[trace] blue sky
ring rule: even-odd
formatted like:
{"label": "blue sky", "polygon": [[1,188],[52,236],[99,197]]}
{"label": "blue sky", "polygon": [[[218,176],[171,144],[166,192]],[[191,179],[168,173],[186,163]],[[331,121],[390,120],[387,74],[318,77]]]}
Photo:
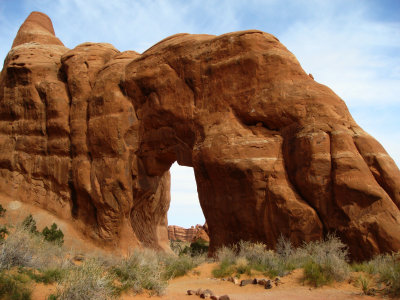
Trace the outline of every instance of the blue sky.
{"label": "blue sky", "polygon": [[[119,50],[134,50],[141,52],[165,37],[180,32],[217,34],[246,29],[258,29],[274,34],[298,59],[306,72],[313,74],[315,80],[330,87],[345,101],[358,124],[380,141],[399,166],[400,158],[400,0],[330,0],[295,0],[291,1],[277,0],[249,0],[245,1],[227,0],[176,1],[162,0],[34,0],[28,1],[0,0],[0,57],[2,62],[10,48],[19,27],[30,12],[36,10],[44,12],[52,19],[56,34],[69,49],[85,41],[112,43]],[[172,178],[172,199],[168,223],[187,227],[205,221],[198,203],[195,181],[192,169],[174,165],[171,170]]]}

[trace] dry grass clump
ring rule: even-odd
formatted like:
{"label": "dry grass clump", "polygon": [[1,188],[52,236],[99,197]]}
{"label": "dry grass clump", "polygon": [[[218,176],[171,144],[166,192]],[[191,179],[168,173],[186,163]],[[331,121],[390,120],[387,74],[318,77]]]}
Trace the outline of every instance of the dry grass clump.
{"label": "dry grass clump", "polygon": [[188,254],[186,255],[175,256],[171,255],[164,255],[160,254],[162,262],[163,269],[162,276],[165,280],[169,280],[173,278],[183,276],[206,260],[206,256],[204,254],[193,256]]}
{"label": "dry grass clump", "polygon": [[115,298],[115,289],[113,285],[115,277],[110,274],[104,267],[102,264],[95,260],[89,260],[84,262],[81,266],[77,266],[71,269],[64,278],[60,282],[61,286],[59,294],[59,299],[62,300],[76,300],[74,299],[89,300],[93,299],[104,300]]}
{"label": "dry grass clump", "polygon": [[0,245],[0,269],[9,269],[13,267],[27,267],[40,269],[53,268],[59,267],[65,263],[65,250],[57,245],[45,241],[43,237],[33,234],[21,227],[17,227],[8,237],[8,238],[2,241]]}
{"label": "dry grass clump", "polygon": [[158,295],[163,294],[167,285],[167,281],[162,276],[162,266],[160,263],[160,257],[155,251],[147,250],[135,250],[130,256],[125,259],[120,260],[117,264],[111,267],[111,273],[117,277],[121,284],[118,288],[118,291],[121,292],[130,290],[136,293],[141,293],[144,289],[149,290]]}
{"label": "dry grass clump", "polygon": [[346,245],[341,242],[339,238],[329,234],[325,240],[312,242],[305,244],[300,250],[300,256],[304,256],[305,264],[303,265],[304,271],[304,279],[315,286],[319,286],[327,284],[333,281],[343,281],[349,277],[350,272],[350,268],[348,264],[348,251]]}
{"label": "dry grass clump", "polygon": [[386,293],[395,296],[400,296],[400,253],[391,253],[393,254],[380,255],[369,261],[357,264],[353,264],[352,267],[354,271],[360,271],[365,272],[371,274],[378,275],[378,281],[386,285]]}
{"label": "dry grass clump", "polygon": [[0,272],[0,299],[4,299],[9,300],[7,299],[18,300],[29,300],[31,297],[31,288],[27,284],[27,280],[18,274],[17,275],[6,273],[4,270]]}
{"label": "dry grass clump", "polygon": [[337,237],[330,235],[326,240],[307,243],[297,248],[292,247],[291,242],[281,237],[279,240],[276,251],[269,250],[263,243],[240,242],[232,248],[222,247],[217,253],[218,267],[213,270],[214,277],[223,277],[245,273],[250,275],[252,270],[260,271],[271,277],[284,275],[296,268],[304,268],[304,280],[317,286],[329,283],[334,280],[339,281],[345,280],[349,275],[349,268],[347,262],[347,248]]}

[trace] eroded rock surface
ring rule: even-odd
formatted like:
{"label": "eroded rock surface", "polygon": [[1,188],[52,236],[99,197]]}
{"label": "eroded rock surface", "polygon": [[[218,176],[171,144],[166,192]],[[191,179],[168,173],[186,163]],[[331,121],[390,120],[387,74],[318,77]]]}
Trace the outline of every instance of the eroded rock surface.
{"label": "eroded rock surface", "polygon": [[170,180],[169,169],[173,162],[194,168],[200,202],[208,225],[211,250],[243,240],[263,241],[273,248],[280,234],[288,237],[294,244],[322,238],[329,232],[336,232],[349,247],[353,258],[364,259],[377,253],[400,250],[400,170],[379,143],[356,124],[343,101],[335,93],[306,74],[295,57],[272,35],[259,31],[235,32],[219,36],[180,34],[165,39],[141,54],[132,51],[120,52],[110,44],[84,43],[71,50],[66,48],[55,35],[50,19],[43,14],[34,11],[24,22],[5,61],[0,80],[0,191],[24,201],[35,203],[72,222],[94,240],[106,246],[123,248],[146,246],[161,249],[168,249],[167,216],[170,199]]}
{"label": "eroded rock surface", "polygon": [[207,230],[207,225],[202,225],[204,226],[197,224],[199,225],[193,226],[190,228],[184,228],[179,226],[173,225],[169,225],[168,228],[168,238],[169,240],[189,242],[194,242],[200,239],[208,242],[209,241],[209,237],[207,233],[208,229]]}

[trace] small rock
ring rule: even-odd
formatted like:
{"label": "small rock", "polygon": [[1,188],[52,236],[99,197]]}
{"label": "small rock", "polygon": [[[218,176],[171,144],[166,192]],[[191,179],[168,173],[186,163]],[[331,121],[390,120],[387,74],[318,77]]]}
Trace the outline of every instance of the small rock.
{"label": "small rock", "polygon": [[267,280],[267,281],[264,287],[266,288],[264,289],[271,289],[272,287],[271,280]]}
{"label": "small rock", "polygon": [[217,296],[213,295],[209,298],[212,300],[217,300],[220,298]]}
{"label": "small rock", "polygon": [[277,276],[274,280],[275,285],[278,286],[281,282],[280,278],[278,277]]}
{"label": "small rock", "polygon": [[195,295],[196,293],[196,291],[192,290],[188,290],[187,293],[189,295]]}
{"label": "small rock", "polygon": [[253,282],[253,280],[251,279],[245,279],[247,280],[243,280],[240,282],[240,286],[244,286],[250,284],[254,283]]}
{"label": "small rock", "polygon": [[259,279],[255,278],[254,278],[252,282],[252,284],[258,284]]}
{"label": "small rock", "polygon": [[260,285],[266,286],[265,285],[267,282],[267,280],[265,279],[259,279],[258,282],[259,286]]}
{"label": "small rock", "polygon": [[238,279],[239,278],[234,277],[230,277],[226,280],[232,282],[237,285],[240,283]]}
{"label": "small rock", "polygon": [[203,293],[203,290],[200,288],[194,293],[199,296]]}
{"label": "small rock", "polygon": [[73,260],[81,262],[82,261],[85,259],[84,255],[80,254],[76,255],[75,255],[73,259]]}
{"label": "small rock", "polygon": [[211,290],[207,289],[205,290],[200,294],[200,298],[204,298],[202,299],[207,298],[213,296],[214,294]]}
{"label": "small rock", "polygon": [[230,297],[227,295],[222,295],[224,296],[220,296],[219,299],[220,300],[230,300]]}

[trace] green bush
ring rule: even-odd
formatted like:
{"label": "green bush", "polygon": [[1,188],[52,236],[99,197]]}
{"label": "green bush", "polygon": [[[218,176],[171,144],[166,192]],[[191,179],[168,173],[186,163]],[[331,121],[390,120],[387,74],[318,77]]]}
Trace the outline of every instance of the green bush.
{"label": "green bush", "polygon": [[62,268],[53,268],[42,271],[35,270],[22,268],[20,267],[18,271],[22,274],[26,274],[28,276],[33,280],[38,283],[51,284],[56,282],[60,282],[64,277],[66,274],[67,270],[66,270]]}
{"label": "green bush", "polygon": [[9,235],[9,232],[6,227],[7,226],[1,226],[0,229],[0,241],[3,241],[5,238],[8,233]]}
{"label": "green bush", "polygon": [[6,300],[31,300],[31,290],[25,282],[21,282],[18,277],[7,274],[0,272],[0,298]]}
{"label": "green bush", "polygon": [[227,261],[221,261],[218,266],[212,270],[212,273],[214,277],[218,278],[227,277],[232,275],[235,273],[235,269],[234,265],[233,265]]}
{"label": "green bush", "polygon": [[321,265],[311,260],[309,262],[304,265],[304,280],[316,286],[317,287],[331,283],[333,281],[333,277],[329,271],[324,268],[325,267]]}
{"label": "green bush", "polygon": [[208,253],[209,247],[209,243],[206,241],[202,239],[198,239],[190,244],[191,254],[191,256],[202,255]]}
{"label": "green bush", "polygon": [[[304,261],[306,261],[304,268],[304,280],[319,286],[330,282],[334,280],[337,281],[343,281],[349,277],[350,268],[347,262],[347,247],[340,240],[340,239],[332,235],[328,235],[327,239],[323,241],[317,241],[304,244],[300,251]],[[322,272],[322,276],[318,274]]]}
{"label": "green bush", "polygon": [[0,217],[3,217],[5,214],[7,210],[4,208],[3,207],[0,203]]}
{"label": "green bush", "polygon": [[58,230],[57,224],[53,223],[50,229],[46,226],[42,231],[42,234],[45,240],[51,242],[61,245],[64,243],[64,239],[63,241],[64,236],[63,232],[59,229]]}
{"label": "green bush", "polygon": [[36,222],[31,214],[25,218],[22,223],[23,228],[24,228],[28,231],[34,234],[39,234],[38,230],[37,229]]}
{"label": "green bush", "polygon": [[177,257],[169,255],[165,255],[165,256],[162,260],[163,269],[162,276],[165,280],[169,280],[173,278],[178,277],[185,275],[189,271],[196,267],[205,260],[204,255],[203,257],[198,255],[196,256],[182,255]]}

